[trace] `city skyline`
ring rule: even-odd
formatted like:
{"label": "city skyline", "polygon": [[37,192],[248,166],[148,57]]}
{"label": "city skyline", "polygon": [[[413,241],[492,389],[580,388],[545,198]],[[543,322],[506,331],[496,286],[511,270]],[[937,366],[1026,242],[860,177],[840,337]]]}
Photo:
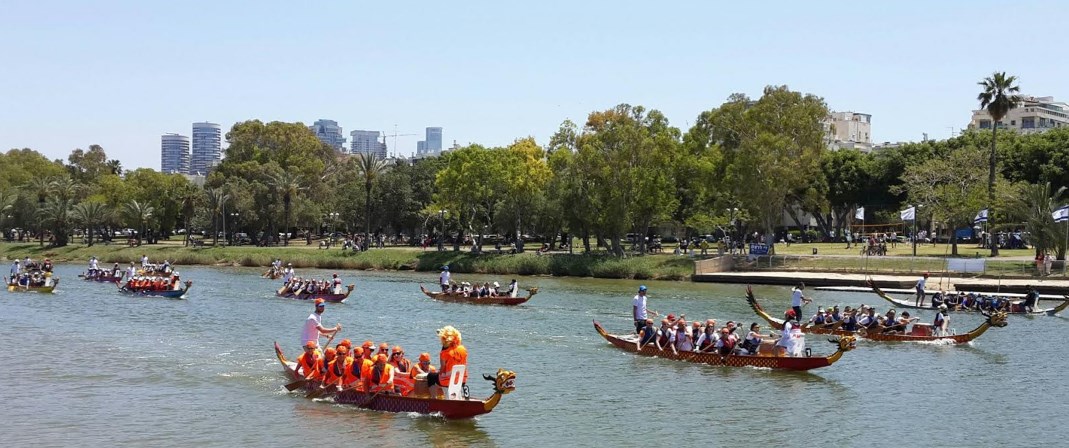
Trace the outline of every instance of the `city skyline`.
{"label": "city skyline", "polygon": [[[599,2],[526,4],[522,15],[513,6],[489,2],[473,2],[474,16],[443,4],[411,9],[393,5],[328,3],[330,16],[268,0],[253,11],[238,5],[195,2],[190,7],[107,1],[92,5],[60,1],[45,4],[9,4],[0,18],[0,35],[8,43],[6,61],[18,69],[0,72],[7,107],[0,110],[0,150],[28,147],[62,160],[75,148],[97,143],[128,168],[157,167],[159,136],[208,115],[226,131],[233,123],[251,119],[310,123],[324,116],[353,128],[385,132],[390,151],[411,156],[419,137],[389,135],[420,133],[428,123],[449,129],[449,142],[502,146],[529,135],[544,145],[565,119],[582,125],[588,113],[626,103],[662,111],[674,126],[685,131],[700,113],[722,104],[731,93],[742,92],[756,99],[765,85],[780,85],[823,97],[832,111],[860,111],[873,117],[872,143],[945,138],[969,126],[981,79],[998,70],[1017,76],[1024,94],[1069,99],[1064,78],[1069,62],[1053,56],[1044,45],[1021,45],[1010,38],[992,39],[981,24],[999,3],[980,1],[970,3],[906,1],[858,8],[856,3],[832,2],[809,5],[781,2],[766,5],[682,3],[656,6]],[[1013,13],[1029,18],[1032,27],[1058,29],[1069,3],[1017,2]],[[358,12],[380,18],[355,31],[344,20]],[[307,51],[326,44],[333,54],[362,54],[321,64],[322,53]],[[998,58],[984,58],[952,48],[979,48],[977,41]],[[284,38],[274,32],[283,22],[293,30]],[[398,23],[412,24],[400,39],[395,28]]]}

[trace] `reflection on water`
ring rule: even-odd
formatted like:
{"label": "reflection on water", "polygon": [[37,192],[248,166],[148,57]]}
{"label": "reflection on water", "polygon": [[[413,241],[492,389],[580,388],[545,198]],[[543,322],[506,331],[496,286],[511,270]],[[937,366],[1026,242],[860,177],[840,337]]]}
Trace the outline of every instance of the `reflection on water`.
{"label": "reflection on water", "polygon": [[[285,381],[272,351],[271,341],[279,341],[288,354],[296,354],[301,324],[312,308],[310,303],[273,297],[278,282],[260,279],[258,269],[185,267],[182,276],[196,281],[186,301],[121,296],[112,286],[74,281],[81,267],[59,266],[63,288],[54,296],[0,293],[0,342],[10,359],[0,391],[1,446],[53,445],[144,446],[428,446],[645,446],[660,440],[681,445],[781,445],[786,441],[806,441],[825,429],[833,429],[830,445],[855,445],[865,437],[908,431],[912,439],[935,445],[1060,444],[1061,394],[1056,393],[1069,363],[1060,353],[1065,318],[1011,318],[1009,327],[991,330],[967,347],[862,341],[832,367],[808,372],[780,372],[748,368],[727,368],[641,357],[615,349],[596,334],[590,321],[597,318],[611,332],[630,332],[630,301],[639,283],[650,286],[650,308],[666,313],[686,313],[690,319],[736,320],[745,326],[757,320],[743,298],[745,286],[539,277],[519,279],[522,287],[537,286],[542,290],[529,304],[516,308],[437,303],[419,293],[417,282],[433,282],[436,275],[404,272],[338,272],[358,288],[347,304],[329,305],[323,322],[344,324],[343,337],[402,345],[411,357],[438,350],[434,330],[450,323],[463,331],[472,375],[495,372],[500,366],[517,372],[517,387],[493,412],[470,421],[450,422],[434,417],[381,413],[309,399],[281,388]],[[809,291],[814,301],[807,313],[819,306],[881,304],[873,294]],[[788,307],[789,288],[754,286],[761,303],[774,315]],[[998,418],[984,419],[982,432],[973,425],[948,425],[934,416],[982,415],[997,404]],[[955,328],[972,329],[982,321],[981,316],[953,315]],[[815,356],[835,351],[822,337],[808,338]],[[487,382],[471,380],[472,394],[483,398],[492,392]],[[507,281],[490,276],[462,275],[466,281]],[[302,271],[303,275],[327,277],[332,271]]]}

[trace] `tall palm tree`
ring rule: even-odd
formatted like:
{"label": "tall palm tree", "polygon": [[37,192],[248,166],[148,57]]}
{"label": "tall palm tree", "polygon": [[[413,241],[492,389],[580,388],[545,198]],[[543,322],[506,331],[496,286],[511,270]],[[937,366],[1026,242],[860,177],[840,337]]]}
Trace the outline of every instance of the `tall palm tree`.
{"label": "tall palm tree", "polygon": [[[386,161],[377,157],[374,153],[359,153],[356,158],[357,169],[360,176],[364,181],[366,196],[366,212],[365,216],[366,226],[365,238],[370,238],[371,214],[371,205],[370,198],[374,182],[379,176],[387,170],[388,166]],[[369,241],[368,247],[371,246]]]}
{"label": "tall palm tree", "polygon": [[123,172],[123,169],[120,161],[116,159],[112,159],[114,160],[109,160],[106,164],[107,168],[112,174],[121,176]]}
{"label": "tall palm tree", "polygon": [[85,226],[87,235],[86,241],[89,248],[93,245],[93,235],[96,229],[104,224],[110,217],[111,212],[107,205],[103,203],[95,201],[87,201],[75,205],[71,211],[74,221]]}
{"label": "tall palm tree", "polygon": [[184,245],[189,246],[191,234],[190,227],[190,223],[196,211],[196,206],[200,197],[200,193],[196,188],[193,187],[179,191],[178,198],[181,204],[181,212],[183,219],[185,232],[184,241]]}
{"label": "tall palm tree", "polygon": [[11,191],[0,191],[0,230],[4,226],[7,215],[14,207],[14,205],[17,200],[17,194]]}
{"label": "tall palm tree", "polygon": [[1059,230],[1062,226],[1057,225],[1052,218],[1052,213],[1063,203],[1069,189],[1064,186],[1054,191],[1050,182],[1040,184],[1033,184],[1025,185],[1021,193],[1012,204],[1011,212],[1014,216],[1024,220],[1025,224],[1025,229],[1029,234],[1029,241],[1033,246],[1038,256],[1049,249],[1054,249],[1060,258],[1064,257],[1065,253],[1063,232]]}
{"label": "tall palm tree", "polygon": [[[988,223],[989,229],[994,230],[994,192],[996,161],[996,140],[998,124],[1009,111],[1018,106],[1022,99],[1019,94],[1020,87],[1015,84],[1017,80],[1016,76],[1007,76],[1005,72],[996,72],[978,83],[983,89],[977,98],[981,109],[986,109],[992,118],[992,130],[991,149],[989,162],[988,203]],[[998,251],[997,239],[991,236],[991,256],[998,256]]]}
{"label": "tall palm tree", "polygon": [[[31,198],[35,198],[37,203],[37,208],[36,213],[41,213],[47,199],[51,185],[53,179],[46,177],[33,177],[24,187],[27,193]],[[39,245],[43,247],[43,241],[44,229],[38,224],[37,229],[39,236]]]}
{"label": "tall palm tree", "polygon": [[213,233],[213,246],[218,246],[219,223],[225,210],[225,205],[230,197],[222,186],[217,188],[210,188],[206,190],[206,196],[208,201],[208,205],[212,213]]}
{"label": "tall palm tree", "polygon": [[307,189],[304,185],[302,177],[298,174],[285,171],[280,172],[269,175],[269,182],[278,194],[282,196],[284,208],[284,218],[285,220],[283,233],[284,237],[284,245],[288,246],[292,202],[298,196],[299,192]]}
{"label": "tall palm tree", "polygon": [[137,246],[142,245],[142,237],[145,232],[145,222],[153,216],[154,208],[146,203],[132,200],[124,205],[124,213],[129,220],[138,224]]}
{"label": "tall palm tree", "polygon": [[61,247],[66,245],[68,241],[68,231],[71,220],[71,212],[73,201],[56,196],[50,196],[46,201],[44,205],[38,209],[37,216],[41,223],[52,231],[54,239],[50,245],[56,247]]}

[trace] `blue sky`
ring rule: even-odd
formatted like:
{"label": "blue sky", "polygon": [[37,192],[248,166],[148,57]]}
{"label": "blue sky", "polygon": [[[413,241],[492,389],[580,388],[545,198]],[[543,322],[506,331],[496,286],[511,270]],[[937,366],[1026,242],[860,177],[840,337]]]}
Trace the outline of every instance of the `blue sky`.
{"label": "blue sky", "polygon": [[[923,132],[940,139],[968,123],[980,79],[999,69],[1018,75],[1023,92],[1069,100],[1063,19],[1069,16],[1069,2],[1046,1],[744,2],[553,1],[383,2],[350,1],[286,2],[276,1],[94,2],[5,0],[0,7],[0,149],[31,147],[53,158],[66,158],[72,149],[97,143],[127,167],[159,167],[160,133],[189,133],[193,121],[214,121],[227,128],[237,121],[251,119],[311,122],[319,118],[335,119],[348,131],[359,129],[421,134],[426,126],[442,126],[445,143],[501,145],[531,135],[543,144],[565,118],[582,123],[588,113],[626,102],[662,110],[675,126],[686,129],[700,112],[718,106],[734,91],[757,97],[765,85],[780,84],[824,97],[831,109],[872,113],[874,141],[920,140]],[[419,137],[399,137],[391,152],[412,153]]]}

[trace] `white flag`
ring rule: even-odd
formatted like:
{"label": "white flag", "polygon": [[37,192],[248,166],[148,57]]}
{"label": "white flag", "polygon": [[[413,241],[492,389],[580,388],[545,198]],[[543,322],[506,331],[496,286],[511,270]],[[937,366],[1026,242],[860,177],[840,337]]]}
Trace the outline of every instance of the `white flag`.
{"label": "white flag", "polygon": [[974,218],[974,224],[977,224],[983,222],[987,222],[988,220],[988,209],[984,209],[978,212],[978,213]]}
{"label": "white flag", "polygon": [[864,220],[865,208],[863,207],[858,207],[855,213],[855,219]]}
{"label": "white flag", "polygon": [[900,211],[900,218],[904,221],[911,221],[915,219],[915,207],[911,207],[905,210]]}
{"label": "white flag", "polygon": [[1069,220],[1069,205],[1063,206],[1054,211],[1052,214],[1053,219],[1057,223],[1063,222]]}

